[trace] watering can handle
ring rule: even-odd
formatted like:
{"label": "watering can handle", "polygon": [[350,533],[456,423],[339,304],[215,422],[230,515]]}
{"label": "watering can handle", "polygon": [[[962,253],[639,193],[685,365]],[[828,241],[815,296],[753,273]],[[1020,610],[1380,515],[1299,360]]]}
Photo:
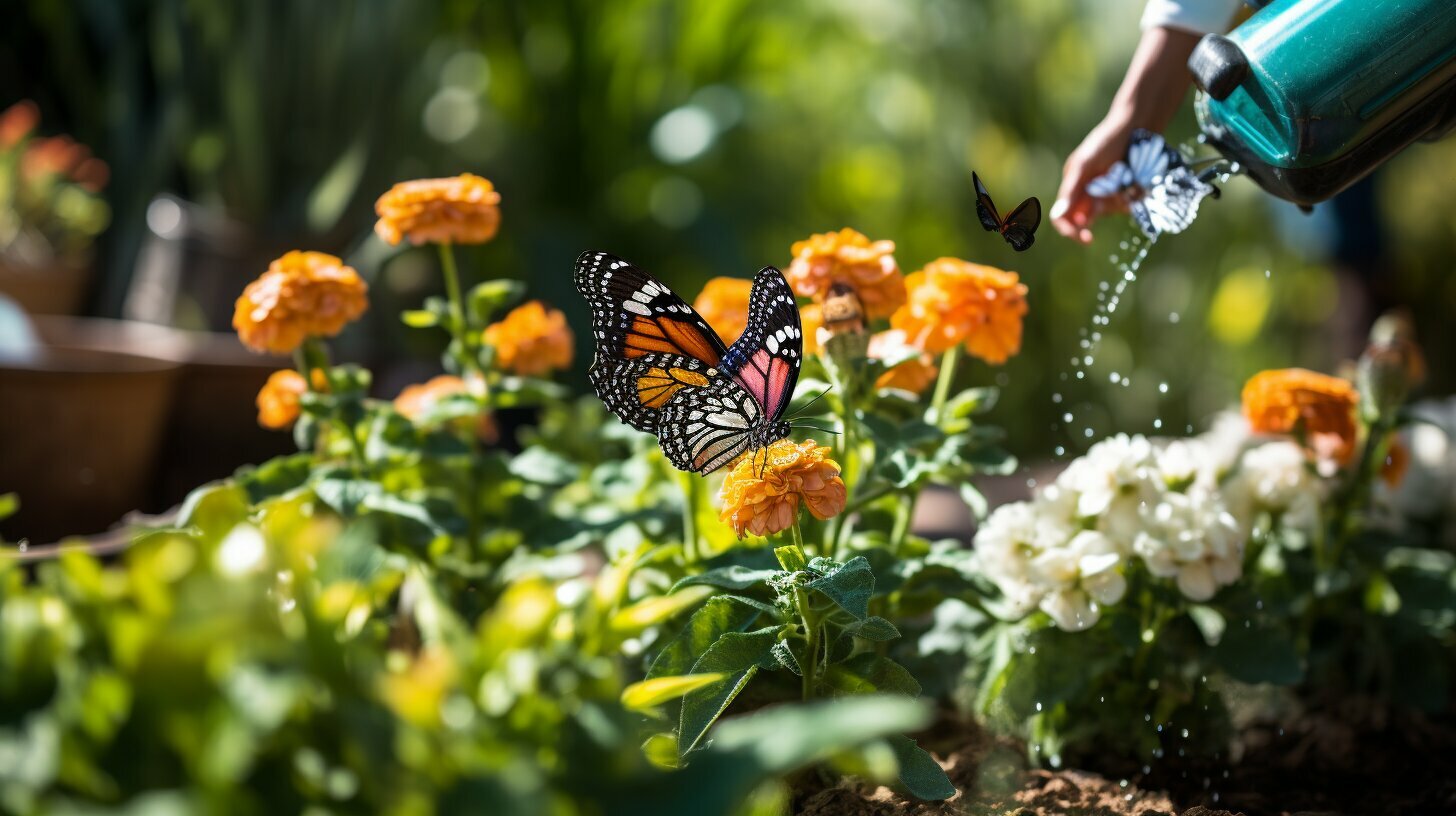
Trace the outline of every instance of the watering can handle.
{"label": "watering can handle", "polygon": [[1244,81],[1249,71],[1248,61],[1238,45],[1226,37],[1218,34],[1208,34],[1199,43],[1189,57],[1188,66],[1197,87],[1215,100],[1224,100]]}

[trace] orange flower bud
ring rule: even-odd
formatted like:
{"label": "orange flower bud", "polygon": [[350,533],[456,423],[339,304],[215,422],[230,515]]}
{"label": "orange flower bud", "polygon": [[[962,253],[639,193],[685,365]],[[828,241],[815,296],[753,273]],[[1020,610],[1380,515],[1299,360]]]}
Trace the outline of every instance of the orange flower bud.
{"label": "orange flower bud", "polygon": [[272,373],[257,395],[258,421],[262,427],[274,430],[283,430],[293,425],[299,417],[301,397],[307,392],[308,386],[302,375],[291,369],[283,369]]}
{"label": "orange flower bud", "polygon": [[[425,419],[439,401],[449,396],[468,392],[467,383],[459,377],[451,375],[439,375],[422,384],[409,385],[403,389],[393,402],[396,411],[414,423]],[[492,443],[498,440],[499,434],[493,418],[489,413],[482,413],[475,423],[475,433],[483,442]],[[468,421],[470,417],[461,417]]]}

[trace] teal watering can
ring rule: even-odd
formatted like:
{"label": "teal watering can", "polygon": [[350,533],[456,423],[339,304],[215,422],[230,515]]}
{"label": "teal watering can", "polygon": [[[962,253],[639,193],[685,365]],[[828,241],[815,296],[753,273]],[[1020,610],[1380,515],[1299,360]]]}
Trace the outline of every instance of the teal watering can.
{"label": "teal watering can", "polygon": [[1456,123],[1456,0],[1276,0],[1251,4],[1260,8],[1228,35],[1207,35],[1194,50],[1188,65],[1200,90],[1194,107],[1207,140],[1270,193],[1306,207],[1334,196],[1416,141],[1440,138]]}

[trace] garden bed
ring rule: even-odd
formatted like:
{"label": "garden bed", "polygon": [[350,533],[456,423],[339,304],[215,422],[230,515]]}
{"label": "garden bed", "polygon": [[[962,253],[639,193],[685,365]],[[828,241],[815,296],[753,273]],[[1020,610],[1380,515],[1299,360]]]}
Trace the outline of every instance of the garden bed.
{"label": "garden bed", "polygon": [[1283,721],[1262,720],[1246,724],[1233,744],[1234,761],[1168,758],[1144,773],[1135,766],[1084,757],[1085,768],[1054,770],[1027,767],[1023,744],[990,734],[974,723],[945,718],[921,739],[961,792],[946,802],[926,802],[907,798],[884,786],[869,786],[846,778],[833,785],[806,784],[795,793],[795,813],[805,816],[939,816],[1012,813],[1022,816],[1162,816],[1282,815],[1327,816],[1456,812],[1456,782],[1448,759],[1456,754],[1456,720],[1448,715],[1433,717],[1397,710],[1362,697],[1322,703]]}

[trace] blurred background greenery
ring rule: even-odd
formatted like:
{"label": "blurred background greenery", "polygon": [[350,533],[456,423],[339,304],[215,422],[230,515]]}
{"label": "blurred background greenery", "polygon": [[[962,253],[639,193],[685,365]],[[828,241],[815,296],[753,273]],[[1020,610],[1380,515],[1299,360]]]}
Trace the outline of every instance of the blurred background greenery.
{"label": "blurred background greenery", "polygon": [[[1138,0],[919,0],[617,0],[410,1],[15,0],[0,35],[0,106],[26,97],[40,104],[45,129],[71,133],[111,165],[112,225],[100,244],[88,311],[100,316],[122,316],[152,247],[169,239],[177,212],[154,203],[166,193],[189,215],[180,286],[202,292],[172,314],[176,324],[226,330],[231,298],[281,250],[305,247],[344,254],[372,279],[372,316],[346,339],[350,355],[381,367],[422,350],[394,315],[439,288],[431,252],[389,250],[371,235],[373,200],[395,180],[472,171],[492,179],[503,194],[502,236],[465,254],[475,276],[518,276],[582,327],[586,310],[568,284],[572,259],[585,248],[603,248],[632,259],[692,297],[709,275],[748,276],[763,264],[787,265],[793,240],[845,226],[898,242],[897,258],[907,272],[940,255],[954,255],[1018,271],[1031,289],[1023,352],[1003,368],[965,365],[963,382],[997,381],[1007,389],[995,417],[1024,461],[1048,457],[1059,443],[1075,452],[1106,433],[1179,430],[1234,402],[1244,378],[1261,368],[1297,365],[1330,371],[1358,350],[1372,300],[1409,303],[1427,349],[1448,348],[1454,340],[1456,212],[1450,209],[1456,141],[1415,147],[1380,173],[1364,195],[1374,208],[1301,214],[1236,178],[1187,233],[1158,242],[1111,322],[1088,380],[1063,382],[1102,285],[1119,274],[1108,258],[1132,232],[1122,223],[1104,225],[1091,249],[1063,240],[1047,225],[1033,250],[1018,255],[975,222],[972,167],[1006,203],[1036,193],[1049,208],[1064,157],[1104,112],[1137,39]],[[1355,266],[1379,283],[1365,286],[1334,255],[1354,237],[1364,249]],[[1456,371],[1434,350],[1428,391],[1450,391]],[[580,329],[575,385],[584,389],[589,352]],[[1169,138],[1195,135],[1187,109]],[[1056,419],[1071,406],[1079,418],[1073,429]]]}

